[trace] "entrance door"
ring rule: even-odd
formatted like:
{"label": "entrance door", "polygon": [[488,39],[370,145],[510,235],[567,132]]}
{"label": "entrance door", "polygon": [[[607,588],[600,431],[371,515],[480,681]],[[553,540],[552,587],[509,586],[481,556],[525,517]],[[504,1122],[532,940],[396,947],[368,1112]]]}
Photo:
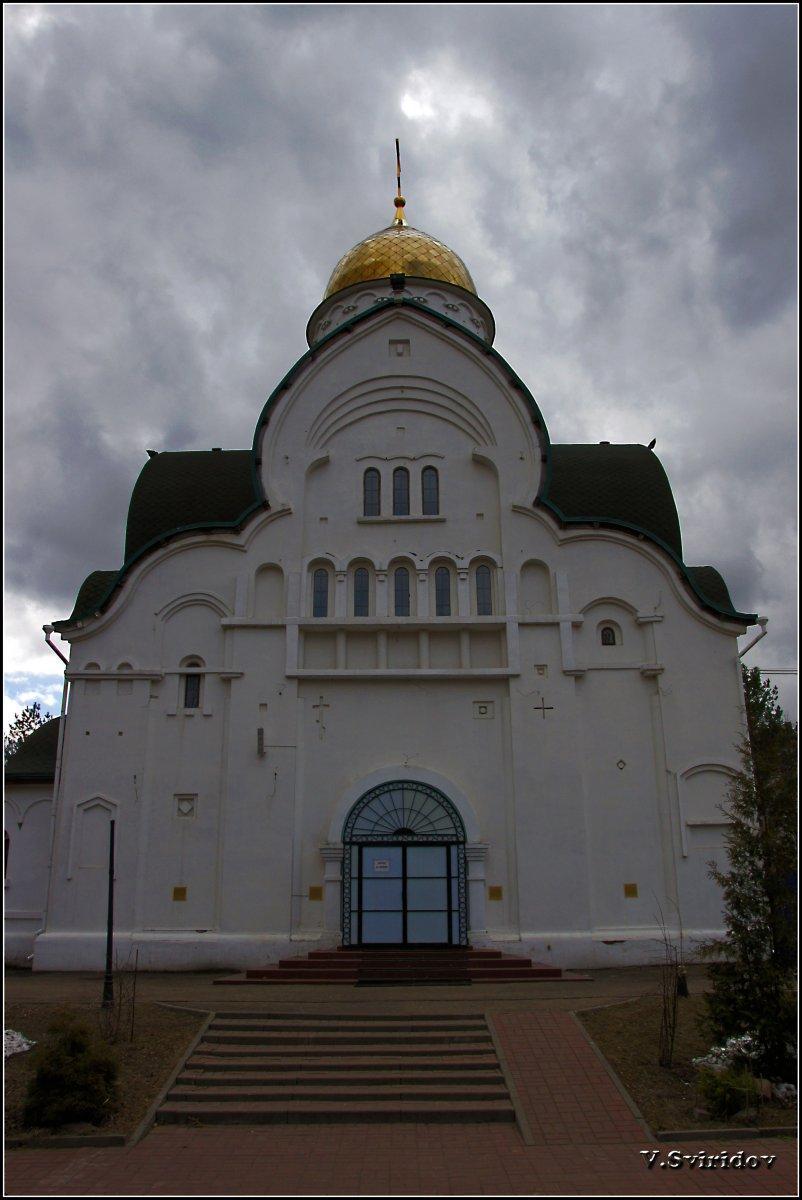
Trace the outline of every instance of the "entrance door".
{"label": "entrance door", "polygon": [[356,901],[351,920],[352,935],[358,944],[459,944],[460,937],[457,896],[457,846],[452,844],[403,844],[377,843],[354,847],[356,872],[352,879],[352,902]]}

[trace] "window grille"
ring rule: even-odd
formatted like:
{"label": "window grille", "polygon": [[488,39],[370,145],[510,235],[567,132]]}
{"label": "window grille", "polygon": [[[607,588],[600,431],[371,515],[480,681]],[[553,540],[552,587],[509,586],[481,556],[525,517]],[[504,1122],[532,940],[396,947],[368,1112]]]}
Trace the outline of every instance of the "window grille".
{"label": "window grille", "polygon": [[437,616],[451,616],[451,577],[449,569],[442,565],[435,571],[435,610]]}
{"label": "window grille", "polygon": [[370,608],[370,583],[368,569],[361,567],[354,572],[354,597],[353,608],[354,616],[368,616]]}
{"label": "window grille", "polygon": [[184,708],[189,709],[196,709],[200,707],[201,676],[198,674],[188,674],[184,676]]}
{"label": "window grille", "polygon": [[437,470],[433,467],[425,467],[422,473],[422,515],[439,515],[439,479]]}
{"label": "window grille", "polygon": [[394,575],[394,610],[396,616],[410,616],[410,585],[409,572],[406,567],[398,567]]}
{"label": "window grille", "polygon": [[477,615],[492,615],[493,610],[492,599],[492,578],[490,568],[485,565],[480,565],[476,571],[476,591]]}
{"label": "window grille", "polygon": [[398,516],[409,515],[410,509],[409,474],[408,469],[399,467],[393,471],[393,515]]}
{"label": "window grille", "polygon": [[380,473],[377,469],[371,468],[365,471],[363,479],[363,516],[379,516],[381,511],[381,480]]}
{"label": "window grille", "polygon": [[327,570],[322,567],[314,571],[313,580],[313,617],[326,617],[328,613],[329,576]]}

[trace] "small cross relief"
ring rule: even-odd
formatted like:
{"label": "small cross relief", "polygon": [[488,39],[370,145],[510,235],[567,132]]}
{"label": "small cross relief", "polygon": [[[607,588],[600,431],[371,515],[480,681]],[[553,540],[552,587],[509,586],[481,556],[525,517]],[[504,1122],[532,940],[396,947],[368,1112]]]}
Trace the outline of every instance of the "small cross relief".
{"label": "small cross relief", "polygon": [[534,711],[541,713],[542,719],[545,720],[546,711],[553,711],[554,706],[549,706],[545,705],[545,700],[541,698],[540,704],[533,706]]}
{"label": "small cross relief", "polygon": [[318,703],[312,706],[317,713],[316,717],[316,721],[319,727],[319,739],[324,740],[326,726],[324,721],[325,715],[324,710],[331,706],[324,702],[324,699],[321,694]]}

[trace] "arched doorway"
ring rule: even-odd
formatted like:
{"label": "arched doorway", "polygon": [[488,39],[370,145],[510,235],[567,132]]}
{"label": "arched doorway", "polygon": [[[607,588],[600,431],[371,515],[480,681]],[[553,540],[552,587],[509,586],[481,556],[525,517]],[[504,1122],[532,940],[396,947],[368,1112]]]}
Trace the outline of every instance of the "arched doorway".
{"label": "arched doorway", "polygon": [[350,810],[343,829],[343,899],[342,922],[344,945],[466,945],[468,929],[465,869],[465,830],[461,817],[450,800],[434,786],[411,781],[396,781],[381,784],[363,795]]}

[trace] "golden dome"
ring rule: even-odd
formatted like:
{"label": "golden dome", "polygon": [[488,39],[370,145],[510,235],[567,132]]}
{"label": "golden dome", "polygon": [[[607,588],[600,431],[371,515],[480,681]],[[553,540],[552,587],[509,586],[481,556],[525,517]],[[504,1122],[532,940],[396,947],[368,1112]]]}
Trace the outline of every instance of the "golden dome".
{"label": "golden dome", "polygon": [[[394,224],[371,235],[356,245],[341,258],[331,275],[323,299],[356,283],[387,278],[394,273],[452,283],[476,295],[476,289],[466,266],[457,254],[438,240],[423,232],[400,222],[398,218]],[[403,216],[403,205],[396,211]]]}

